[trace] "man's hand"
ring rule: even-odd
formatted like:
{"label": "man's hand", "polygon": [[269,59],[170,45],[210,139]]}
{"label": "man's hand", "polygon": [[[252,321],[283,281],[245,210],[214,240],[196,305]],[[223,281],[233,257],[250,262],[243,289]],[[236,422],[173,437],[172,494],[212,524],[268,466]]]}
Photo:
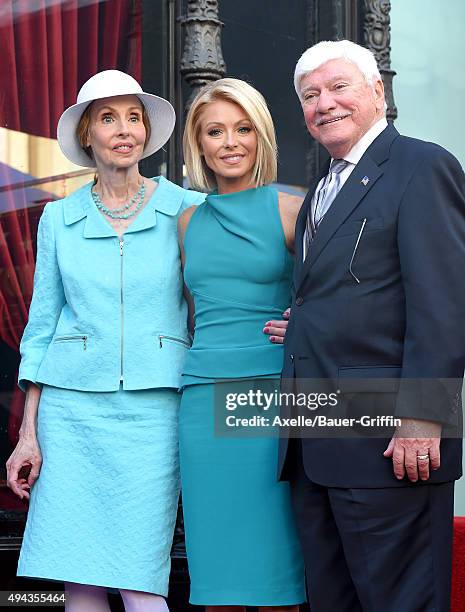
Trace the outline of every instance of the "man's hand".
{"label": "man's hand", "polygon": [[430,421],[403,418],[401,426],[397,428],[387,448],[383,453],[385,457],[392,459],[394,474],[399,479],[403,479],[406,473],[411,482],[415,482],[419,479],[428,480],[430,473],[430,469],[435,470],[440,467],[440,456],[441,424]]}
{"label": "man's hand", "polygon": [[280,321],[272,320],[266,322],[263,331],[264,333],[269,335],[270,342],[281,344],[283,344],[288,324],[288,320],[290,315],[290,307],[282,314],[284,320]]}

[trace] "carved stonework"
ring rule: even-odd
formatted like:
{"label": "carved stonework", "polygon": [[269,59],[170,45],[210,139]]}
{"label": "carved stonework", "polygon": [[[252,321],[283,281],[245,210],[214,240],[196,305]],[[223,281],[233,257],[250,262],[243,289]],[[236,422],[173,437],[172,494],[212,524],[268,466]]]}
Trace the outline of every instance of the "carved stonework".
{"label": "carved stonework", "polygon": [[190,100],[196,95],[200,88],[210,82],[226,76],[226,68],[221,49],[221,30],[224,24],[218,19],[218,0],[189,0],[187,16],[181,22],[185,30],[184,50],[180,65],[181,72],[193,90]]}
{"label": "carved stonework", "polygon": [[395,71],[391,70],[390,57],[390,12],[391,4],[389,0],[364,0],[364,43],[375,55],[385,87],[387,110],[387,119],[394,120],[397,116],[397,109],[394,102],[392,83]]}

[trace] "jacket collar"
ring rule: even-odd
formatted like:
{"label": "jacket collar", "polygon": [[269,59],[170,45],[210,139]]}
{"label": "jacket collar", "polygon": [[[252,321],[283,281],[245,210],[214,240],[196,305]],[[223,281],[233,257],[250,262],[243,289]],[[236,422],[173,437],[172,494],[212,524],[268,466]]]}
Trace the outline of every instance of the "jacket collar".
{"label": "jacket collar", "polygon": [[[63,200],[64,219],[65,225],[71,225],[85,218],[84,237],[88,238],[107,237],[113,237],[117,234],[96,207],[91,196],[92,183],[88,183]],[[154,227],[157,219],[157,212],[171,216],[176,215],[182,204],[184,197],[184,189],[172,183],[160,175],[154,178],[158,185],[155,191],[139,215],[128,228],[125,233],[131,233]]]}

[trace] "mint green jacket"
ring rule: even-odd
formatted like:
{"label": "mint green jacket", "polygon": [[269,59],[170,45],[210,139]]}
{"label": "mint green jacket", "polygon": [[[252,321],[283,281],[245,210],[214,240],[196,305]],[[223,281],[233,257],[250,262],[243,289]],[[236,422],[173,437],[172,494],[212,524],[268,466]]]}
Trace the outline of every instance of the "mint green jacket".
{"label": "mint green jacket", "polygon": [[177,238],[177,218],[185,208],[203,201],[205,195],[181,188],[162,177],[157,177],[158,187],[139,215],[120,239],[95,206],[90,193],[90,182],[66,198],[46,204],[39,226],[33,298],[20,349],[22,358],[19,373],[19,385],[24,390],[28,381],[76,390],[108,392],[118,390],[121,381],[125,390],[180,386],[180,374],[189,344],[187,329],[187,309],[183,296],[183,287]]}

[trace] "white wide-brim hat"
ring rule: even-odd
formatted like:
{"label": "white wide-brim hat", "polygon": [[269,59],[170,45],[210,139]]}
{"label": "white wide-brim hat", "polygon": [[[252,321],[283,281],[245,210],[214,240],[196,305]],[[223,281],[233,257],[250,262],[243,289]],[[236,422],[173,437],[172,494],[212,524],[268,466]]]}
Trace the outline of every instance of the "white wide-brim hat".
{"label": "white wide-brim hat", "polygon": [[77,96],[77,103],[64,111],[59,120],[57,128],[57,140],[64,155],[75,164],[86,167],[96,167],[95,162],[86,153],[81,146],[76,134],[76,130],[83,112],[92,101],[109,97],[124,95],[136,95],[142,102],[149,118],[151,130],[150,138],[146,142],[141,159],[150,156],[161,148],[169,139],[174,129],[176,117],[172,105],[166,100],[153,94],[145,93],[137,81],[126,73],[116,70],[106,70],[96,74],[84,83]]}

